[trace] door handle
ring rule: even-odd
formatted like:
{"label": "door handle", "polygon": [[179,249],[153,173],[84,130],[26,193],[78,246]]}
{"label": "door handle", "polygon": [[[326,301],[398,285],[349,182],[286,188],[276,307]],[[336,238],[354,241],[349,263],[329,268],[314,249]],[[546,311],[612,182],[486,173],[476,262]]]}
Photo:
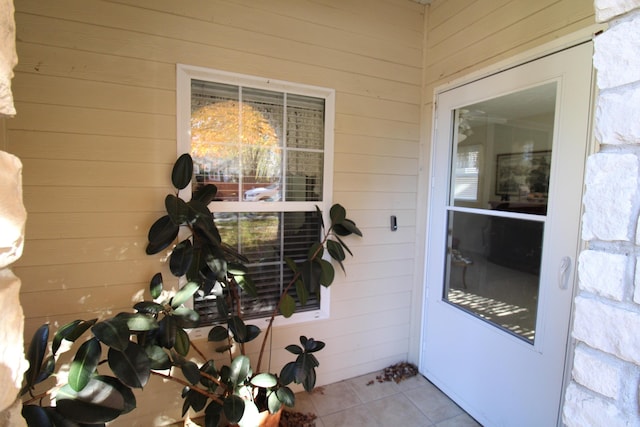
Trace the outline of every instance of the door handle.
{"label": "door handle", "polygon": [[558,282],[559,288],[564,290],[568,288],[568,280],[572,262],[571,257],[565,255],[560,261],[559,269],[558,274]]}

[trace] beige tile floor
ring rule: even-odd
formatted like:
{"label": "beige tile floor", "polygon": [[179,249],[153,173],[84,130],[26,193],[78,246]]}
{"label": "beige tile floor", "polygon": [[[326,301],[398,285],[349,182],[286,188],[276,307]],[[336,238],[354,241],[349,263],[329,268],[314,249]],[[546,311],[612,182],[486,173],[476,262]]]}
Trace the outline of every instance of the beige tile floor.
{"label": "beige tile floor", "polygon": [[304,392],[296,394],[296,411],[317,414],[316,427],[358,427],[362,426],[373,427],[377,426],[384,427],[476,427],[481,426],[431,383],[420,375],[406,379],[397,384],[393,382],[378,383],[375,379],[379,372],[369,374],[317,388],[311,394]]}

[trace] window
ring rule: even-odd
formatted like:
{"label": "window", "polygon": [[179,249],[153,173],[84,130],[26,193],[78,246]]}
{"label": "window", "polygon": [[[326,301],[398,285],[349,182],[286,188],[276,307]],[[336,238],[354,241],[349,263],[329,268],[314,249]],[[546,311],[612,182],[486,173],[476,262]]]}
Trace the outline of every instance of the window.
{"label": "window", "polygon": [[[259,78],[182,65],[178,65],[177,111],[178,121],[178,153],[190,152],[194,160],[193,190],[202,185],[215,184],[218,189],[217,197],[210,208],[224,241],[248,257],[250,274],[258,287],[259,299],[242,298],[242,306],[246,318],[268,317],[277,304],[282,289],[293,276],[284,261],[285,257],[303,260],[309,246],[320,238],[321,221],[315,206],[328,213],[330,207],[333,148],[334,94],[333,90]],[[202,326],[213,323],[217,318],[215,295],[194,297],[194,308],[200,313]],[[320,294],[320,298],[310,299],[305,306],[297,308],[303,317],[324,317],[328,311],[328,295]]]}

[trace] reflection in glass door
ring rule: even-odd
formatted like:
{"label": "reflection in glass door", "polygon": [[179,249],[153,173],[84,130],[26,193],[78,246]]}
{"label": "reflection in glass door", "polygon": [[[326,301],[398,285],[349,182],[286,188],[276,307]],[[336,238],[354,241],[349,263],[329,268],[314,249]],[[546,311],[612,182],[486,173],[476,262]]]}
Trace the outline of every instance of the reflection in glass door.
{"label": "reflection in glass door", "polygon": [[453,145],[447,225],[447,250],[444,281],[444,300],[467,312],[532,344],[535,337],[544,229],[546,216],[555,119],[557,82],[552,82],[453,110]]}

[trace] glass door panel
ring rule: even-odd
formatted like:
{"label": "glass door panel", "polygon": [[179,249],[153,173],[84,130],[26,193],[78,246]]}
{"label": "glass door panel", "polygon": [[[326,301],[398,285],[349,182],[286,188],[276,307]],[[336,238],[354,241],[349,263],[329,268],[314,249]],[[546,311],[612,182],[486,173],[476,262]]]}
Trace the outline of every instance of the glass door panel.
{"label": "glass door panel", "polygon": [[530,343],[534,343],[536,325],[544,228],[546,216],[555,119],[557,83],[552,82],[453,110],[453,138],[447,228],[448,232],[443,300]]}

